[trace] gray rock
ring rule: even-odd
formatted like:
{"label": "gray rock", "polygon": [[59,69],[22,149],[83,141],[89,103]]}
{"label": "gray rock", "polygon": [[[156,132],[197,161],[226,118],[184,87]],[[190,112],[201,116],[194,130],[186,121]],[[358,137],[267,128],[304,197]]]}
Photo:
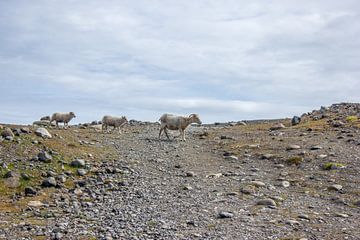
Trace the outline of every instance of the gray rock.
{"label": "gray rock", "polygon": [[276,206],[276,202],[272,199],[263,199],[258,201],[257,200],[256,205],[273,206]]}
{"label": "gray rock", "polygon": [[19,177],[21,176],[16,172],[14,171],[8,171],[4,176],[4,178]]}
{"label": "gray rock", "polygon": [[318,145],[314,145],[316,146],[313,146],[309,149],[312,150],[318,150],[322,149],[322,147]]}
{"label": "gray rock", "polygon": [[77,173],[79,176],[83,176],[87,174],[87,171],[84,169],[77,169]]}
{"label": "gray rock", "polygon": [[49,126],[51,125],[50,121],[46,120],[43,120],[39,121],[35,121],[34,120],[33,125],[40,126],[44,127]]}
{"label": "gray rock", "polygon": [[225,158],[226,160],[230,160],[237,161],[238,159],[239,158],[233,155],[229,155],[231,156],[226,156]]}
{"label": "gray rock", "polygon": [[25,193],[25,195],[28,196],[33,196],[37,194],[37,192],[34,188],[30,187],[25,187],[25,191],[24,189]]}
{"label": "gray rock", "polygon": [[40,121],[50,121],[50,116],[44,116],[40,118]]}
{"label": "gray rock", "polygon": [[27,134],[31,132],[31,130],[27,127],[22,127],[20,130],[21,132]]}
{"label": "gray rock", "polygon": [[70,166],[75,167],[81,168],[85,167],[85,160],[81,159],[77,159],[73,160],[70,164]]}
{"label": "gray rock", "polygon": [[281,186],[286,188],[290,186],[290,182],[286,181],[282,181],[281,184]]}
{"label": "gray rock", "polygon": [[259,158],[264,159],[270,159],[274,158],[274,155],[269,153],[265,154],[264,154]]}
{"label": "gray rock", "polygon": [[339,184],[334,184],[330,186],[329,185],[328,189],[331,190],[339,191],[343,189],[343,186]]}
{"label": "gray rock", "polygon": [[251,181],[250,184],[256,187],[264,187],[265,185],[265,183],[260,181]]}
{"label": "gray rock", "polygon": [[52,138],[51,134],[49,133],[47,129],[41,127],[39,128],[38,128],[35,130],[35,134],[38,136],[45,138]]}
{"label": "gray rock", "polygon": [[48,163],[50,163],[52,159],[52,156],[48,153],[44,151],[43,151],[39,153],[37,157],[38,157],[38,160]]}
{"label": "gray rock", "polygon": [[290,151],[291,150],[296,150],[302,148],[298,145],[292,144],[288,146],[287,146],[286,150]]}
{"label": "gray rock", "polygon": [[221,211],[218,213],[218,217],[221,218],[231,218],[235,215],[233,213],[225,211]]}
{"label": "gray rock", "polygon": [[42,186],[45,187],[54,187],[58,184],[57,183],[54,177],[49,177],[45,179],[44,179],[42,183]]}
{"label": "gray rock", "polygon": [[282,123],[278,123],[274,125],[269,129],[272,131],[276,130],[280,130],[286,128],[285,125],[282,124]]}
{"label": "gray rock", "polygon": [[291,122],[292,126],[298,125],[301,121],[301,118],[297,116],[295,116],[293,117]]}
{"label": "gray rock", "polygon": [[13,139],[14,137],[14,135],[11,129],[7,127],[5,129],[1,131],[1,136],[6,139],[9,140],[9,138]]}
{"label": "gray rock", "polygon": [[187,171],[189,172],[186,172],[186,176],[188,177],[192,177],[195,176],[195,173],[191,171]]}

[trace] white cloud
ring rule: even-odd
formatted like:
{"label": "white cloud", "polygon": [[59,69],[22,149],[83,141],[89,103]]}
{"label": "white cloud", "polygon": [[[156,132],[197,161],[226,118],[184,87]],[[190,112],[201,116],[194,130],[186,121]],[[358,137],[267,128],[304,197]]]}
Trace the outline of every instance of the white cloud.
{"label": "white cloud", "polygon": [[[191,1],[93,1],[45,1],[31,4],[23,1],[0,2],[0,16],[3,20],[0,24],[0,77],[8,82],[1,87],[14,90],[15,94],[29,94],[46,86],[55,103],[65,93],[79,99],[84,98],[110,106],[109,111],[117,112],[116,105],[126,101],[127,109],[136,118],[154,118],[161,111],[173,110],[173,105],[181,112],[204,112],[208,120],[246,118],[287,116],[300,111],[339,101],[359,101],[359,80],[360,44],[355,40],[360,38],[359,12],[360,4],[356,1],[331,2],[327,1],[304,1],[300,4],[295,1]],[[10,79],[16,83],[33,82],[26,90],[9,84]],[[8,104],[11,97],[0,96],[2,104]],[[74,107],[75,103],[63,107]],[[83,110],[84,116],[89,114]]]}

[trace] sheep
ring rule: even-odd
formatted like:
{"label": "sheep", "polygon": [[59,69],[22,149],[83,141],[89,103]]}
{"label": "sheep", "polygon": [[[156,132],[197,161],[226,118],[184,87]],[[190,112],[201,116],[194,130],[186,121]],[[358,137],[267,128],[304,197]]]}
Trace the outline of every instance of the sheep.
{"label": "sheep", "polygon": [[107,115],[105,115],[102,119],[102,131],[107,130],[107,127],[110,126],[114,127],[113,130],[116,130],[114,129],[119,128],[119,132],[120,132],[120,128],[125,125],[125,124],[129,122],[125,116],[119,117],[115,117]]}
{"label": "sheep", "polygon": [[50,121],[51,124],[54,121],[56,121],[56,126],[59,127],[58,123],[64,123],[64,127],[68,126],[68,124],[71,120],[71,119],[76,117],[73,111],[68,113],[54,113],[51,118]]}
{"label": "sheep", "polygon": [[185,130],[191,123],[195,123],[202,124],[202,123],[198,115],[199,114],[191,114],[187,117],[174,115],[172,114],[168,114],[166,113],[161,116],[159,120],[161,124],[159,135],[159,139],[160,139],[162,132],[163,131],[164,131],[168,139],[170,139],[168,134],[167,129],[174,130],[179,130],[183,141],[186,141],[185,136]]}

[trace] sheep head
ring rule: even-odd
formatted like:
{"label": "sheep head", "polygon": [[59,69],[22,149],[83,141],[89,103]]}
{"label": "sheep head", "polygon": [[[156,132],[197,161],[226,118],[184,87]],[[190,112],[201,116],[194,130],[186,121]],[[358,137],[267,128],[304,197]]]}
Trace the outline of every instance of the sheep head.
{"label": "sheep head", "polygon": [[76,118],[75,113],[74,112],[70,112],[70,116],[73,116],[71,117]]}
{"label": "sheep head", "polygon": [[203,124],[202,123],[200,119],[198,114],[190,114],[189,116],[189,120],[193,123]]}

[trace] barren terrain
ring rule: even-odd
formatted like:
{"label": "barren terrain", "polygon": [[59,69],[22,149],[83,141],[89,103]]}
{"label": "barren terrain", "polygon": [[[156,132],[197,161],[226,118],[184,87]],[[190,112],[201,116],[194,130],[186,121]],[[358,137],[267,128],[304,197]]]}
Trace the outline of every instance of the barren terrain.
{"label": "barren terrain", "polygon": [[[192,126],[187,130],[187,141],[158,139],[159,124],[134,122],[124,127],[121,132],[103,133],[96,126],[86,125],[72,126],[68,129],[47,128],[53,138],[43,138],[35,135],[36,126],[29,126],[29,132],[19,130],[26,126],[10,126],[2,123],[2,128],[10,127],[18,135],[9,140],[0,139],[0,239],[360,239],[360,135],[359,106],[343,104],[303,115],[300,124],[292,126],[291,119]],[[285,128],[271,129],[278,123],[284,124]],[[47,153],[44,160],[39,159],[38,153]],[[50,178],[56,179],[53,184],[43,183]],[[179,132],[172,132],[173,137]]]}

